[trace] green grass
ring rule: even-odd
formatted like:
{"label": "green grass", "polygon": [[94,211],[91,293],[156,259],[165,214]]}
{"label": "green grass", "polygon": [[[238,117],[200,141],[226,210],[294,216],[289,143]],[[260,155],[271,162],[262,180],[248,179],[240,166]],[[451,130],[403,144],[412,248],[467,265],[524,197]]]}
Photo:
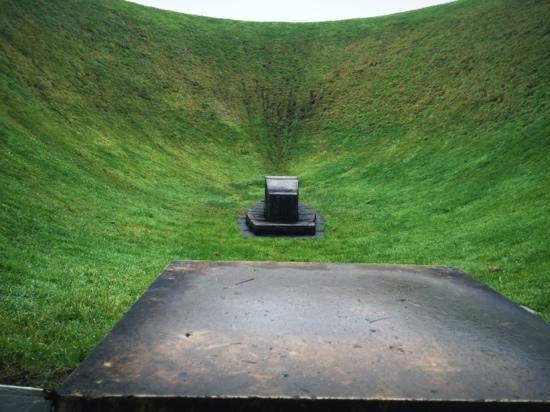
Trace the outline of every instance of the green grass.
{"label": "green grass", "polygon": [[[537,310],[543,319],[550,320],[550,7],[549,1],[469,0],[387,17],[315,24],[245,23],[197,17],[155,10],[116,0],[0,0],[0,382],[55,386],[109,330],[171,259],[316,261],[432,264],[458,266],[514,301]],[[262,196],[262,175],[287,172],[302,177],[301,197],[324,215],[328,227],[324,240],[244,239],[235,227],[238,214]]]}

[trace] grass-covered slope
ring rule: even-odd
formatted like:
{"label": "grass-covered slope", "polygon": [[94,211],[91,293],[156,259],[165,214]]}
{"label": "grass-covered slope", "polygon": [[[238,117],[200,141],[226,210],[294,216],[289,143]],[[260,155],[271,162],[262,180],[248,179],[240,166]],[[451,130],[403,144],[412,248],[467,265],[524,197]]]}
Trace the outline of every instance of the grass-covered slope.
{"label": "grass-covered slope", "polygon": [[[550,319],[550,2],[540,1],[464,1],[389,17],[314,24],[273,24],[232,22],[159,11],[120,1],[0,0],[0,382],[54,385],[99,341],[170,259],[277,260],[413,263],[458,266],[515,301],[538,310],[546,320]],[[235,226],[238,214],[262,195],[262,175],[266,173],[298,174],[302,179],[301,197],[324,214],[328,228],[324,240],[243,239]]]}

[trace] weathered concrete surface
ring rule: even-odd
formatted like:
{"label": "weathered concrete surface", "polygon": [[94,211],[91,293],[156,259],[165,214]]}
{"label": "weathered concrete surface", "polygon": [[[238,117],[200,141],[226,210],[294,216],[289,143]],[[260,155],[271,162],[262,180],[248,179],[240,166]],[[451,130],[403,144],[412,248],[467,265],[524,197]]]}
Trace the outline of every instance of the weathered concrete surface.
{"label": "weathered concrete surface", "polygon": [[105,410],[124,407],[152,410],[156,408],[177,409],[186,405],[199,410],[217,408],[274,410],[278,408],[355,409],[370,408],[377,410],[479,410],[535,410],[550,406],[550,326],[458,270],[434,267],[289,263],[203,262],[173,262],[108,335],[61,387],[60,410],[81,410],[92,407]]}

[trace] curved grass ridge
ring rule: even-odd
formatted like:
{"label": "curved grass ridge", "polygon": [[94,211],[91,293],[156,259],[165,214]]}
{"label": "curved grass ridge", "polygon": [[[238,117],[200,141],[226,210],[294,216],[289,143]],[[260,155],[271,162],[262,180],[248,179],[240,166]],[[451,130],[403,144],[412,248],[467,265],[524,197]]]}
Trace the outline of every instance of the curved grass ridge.
{"label": "curved grass ridge", "polygon": [[[460,267],[516,302],[536,309],[546,321],[550,318],[550,169],[550,77],[550,3],[542,1],[463,1],[387,17],[323,23],[247,23],[198,17],[155,10],[120,1],[95,0],[49,1],[3,1],[0,16],[0,174],[0,381],[55,386],[111,328],[170,259],[260,260],[434,264]],[[299,174],[304,200],[323,213],[328,225],[325,240],[306,242],[289,239],[242,239],[235,224],[238,214],[261,196],[263,174]]]}

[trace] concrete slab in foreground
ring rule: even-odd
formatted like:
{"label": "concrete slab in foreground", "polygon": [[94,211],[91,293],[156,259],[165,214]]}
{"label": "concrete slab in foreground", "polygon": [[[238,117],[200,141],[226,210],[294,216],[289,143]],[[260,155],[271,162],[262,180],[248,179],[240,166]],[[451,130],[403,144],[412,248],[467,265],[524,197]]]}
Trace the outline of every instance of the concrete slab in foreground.
{"label": "concrete slab in foreground", "polygon": [[191,408],[195,410],[217,409],[262,410],[290,409],[346,410],[350,408],[376,410],[479,410],[526,410],[550,407],[550,329],[549,325],[458,270],[434,267],[287,263],[205,262],[173,262],[108,335],[61,387],[59,410],[107,410],[125,408],[146,410]]}

